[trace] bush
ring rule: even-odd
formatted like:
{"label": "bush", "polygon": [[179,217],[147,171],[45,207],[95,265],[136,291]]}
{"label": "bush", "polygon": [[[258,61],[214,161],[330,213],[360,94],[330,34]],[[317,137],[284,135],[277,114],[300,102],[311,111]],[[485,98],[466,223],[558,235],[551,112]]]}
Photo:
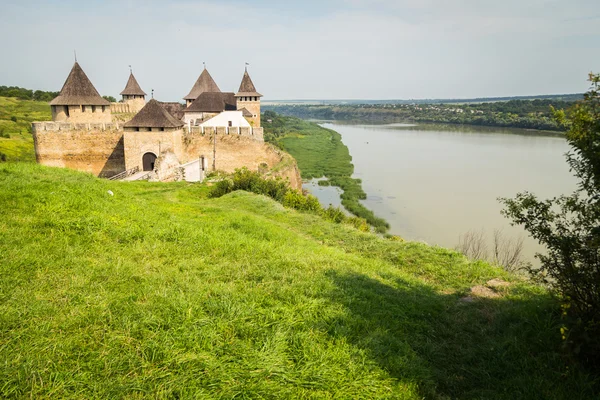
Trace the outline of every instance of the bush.
{"label": "bush", "polygon": [[303,211],[308,211],[317,212],[321,210],[320,204],[317,198],[311,195],[304,195],[300,192],[296,190],[288,190],[284,197],[283,205],[289,208],[292,208]]}
{"label": "bush", "polygon": [[229,179],[224,179],[217,182],[216,183],[212,188],[209,194],[209,197],[216,198],[220,197],[233,191],[233,182]]}
{"label": "bush", "polygon": [[245,167],[241,169],[236,169],[234,173],[230,178],[226,178],[219,181],[212,187],[208,197],[216,198],[237,190],[243,190],[268,196],[281,203],[286,207],[295,209],[301,211],[316,213],[327,219],[336,223],[347,223],[362,231],[369,231],[369,226],[365,219],[357,217],[348,217],[338,208],[330,207],[324,210],[316,197],[311,195],[305,195],[297,190],[289,188],[288,183],[280,178],[272,179],[265,179],[257,172],[250,171]]}
{"label": "bush", "polygon": [[548,249],[548,253],[535,255],[541,260],[541,268],[528,270],[531,274],[555,290],[563,301],[564,325],[561,329],[562,338],[569,349],[584,361],[596,367],[600,367],[600,75],[590,75],[591,88],[582,101],[566,111],[555,111],[555,118],[568,129],[566,138],[573,150],[566,155],[568,165],[580,181],[577,189],[573,194],[543,201],[538,200],[532,193],[519,193],[515,199],[500,199],[507,206],[503,213],[516,224],[521,225],[536,239]]}

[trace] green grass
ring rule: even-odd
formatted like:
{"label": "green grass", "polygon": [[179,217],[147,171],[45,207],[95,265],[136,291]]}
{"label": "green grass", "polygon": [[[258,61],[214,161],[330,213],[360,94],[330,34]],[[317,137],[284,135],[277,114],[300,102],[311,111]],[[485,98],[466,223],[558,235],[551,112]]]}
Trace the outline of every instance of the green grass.
{"label": "green grass", "polygon": [[[265,140],[275,144],[289,153],[296,159],[303,179],[326,177],[329,178],[327,184],[340,187],[343,191],[341,198],[342,205],[353,214],[364,219],[382,233],[389,229],[389,224],[384,220],[376,216],[373,212],[362,205],[359,201],[366,199],[366,194],[363,190],[359,179],[352,178],[354,168],[347,146],[342,142],[340,134],[333,130],[324,128],[317,124],[292,117],[286,117],[272,113],[263,115],[265,134]],[[266,121],[271,118],[271,123]],[[323,180],[320,184],[326,183]]]}
{"label": "green grass", "polygon": [[[245,398],[556,399],[592,398],[597,394],[593,379],[561,356],[557,303],[546,292],[482,262],[471,262],[455,252],[416,243],[400,243],[325,221],[319,217],[290,210],[265,197],[238,191],[217,199],[207,199],[207,186],[183,183],[111,182],[83,173],[25,163],[0,163],[0,398]],[[460,301],[470,288],[498,276],[513,283],[497,298]]]}
{"label": "green grass", "polygon": [[51,116],[50,107],[47,102],[39,102],[6,97],[0,97],[0,153],[5,154],[8,161],[24,161],[28,162],[35,161],[35,156],[33,143],[33,139],[31,133],[31,122],[36,121],[44,121],[51,120]]}

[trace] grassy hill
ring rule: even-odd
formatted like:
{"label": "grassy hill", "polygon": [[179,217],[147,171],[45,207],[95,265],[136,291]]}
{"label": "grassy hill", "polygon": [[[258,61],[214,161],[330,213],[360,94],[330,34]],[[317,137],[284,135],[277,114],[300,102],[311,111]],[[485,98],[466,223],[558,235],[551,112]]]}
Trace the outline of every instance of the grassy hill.
{"label": "grassy hill", "polygon": [[0,154],[4,154],[7,160],[12,161],[35,161],[35,156],[31,131],[31,122],[38,121],[51,120],[51,114],[50,107],[47,102],[32,101],[19,99],[10,97],[0,97]]}
{"label": "grassy hill", "polygon": [[[111,182],[73,171],[43,167],[30,163],[0,163],[0,314],[0,398],[266,398],[538,399],[591,398],[595,395],[592,378],[560,356],[559,315],[555,301],[543,290],[484,263],[470,262],[455,252],[422,244],[388,240],[282,207],[268,198],[238,191],[217,199],[207,199],[205,185],[183,183]],[[495,290],[483,288],[494,277],[510,283]]]}

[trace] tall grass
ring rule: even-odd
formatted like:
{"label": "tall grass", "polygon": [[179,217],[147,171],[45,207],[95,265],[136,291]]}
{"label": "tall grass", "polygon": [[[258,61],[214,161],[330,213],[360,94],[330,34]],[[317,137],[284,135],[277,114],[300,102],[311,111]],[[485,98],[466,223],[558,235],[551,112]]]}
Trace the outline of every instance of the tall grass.
{"label": "tall grass", "polygon": [[[214,199],[207,199],[207,186],[184,183],[115,182],[96,179],[88,174],[24,163],[2,163],[0,167],[0,398],[247,398],[552,399],[594,398],[598,393],[594,378],[562,357],[557,332],[561,317],[553,312],[557,304],[546,292],[483,262],[471,262],[456,252],[415,243],[394,242],[339,224],[333,224],[314,214],[295,212],[266,197],[239,191]],[[497,276],[511,283],[491,299],[461,300],[473,285],[480,285]]]}

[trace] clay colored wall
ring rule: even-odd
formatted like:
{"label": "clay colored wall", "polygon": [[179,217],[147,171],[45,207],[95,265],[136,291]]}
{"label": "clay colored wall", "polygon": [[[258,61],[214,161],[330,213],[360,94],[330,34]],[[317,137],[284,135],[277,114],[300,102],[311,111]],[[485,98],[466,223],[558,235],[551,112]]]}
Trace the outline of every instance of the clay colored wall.
{"label": "clay colored wall", "polygon": [[301,189],[301,180],[295,161],[286,153],[262,141],[262,128],[254,129],[255,135],[249,135],[249,128],[241,128],[245,134],[226,134],[227,127],[218,127],[211,131],[206,129],[204,134],[199,130],[194,130],[190,133],[183,129],[161,131],[158,127],[148,131],[123,130],[118,124],[88,123],[33,122],[33,134],[37,161],[43,165],[68,168],[90,172],[97,176],[108,177],[135,167],[143,168],[142,156],[149,151],[159,157],[172,153],[181,165],[205,156],[208,171],[212,171],[213,159],[213,146],[216,146],[216,169],[232,173],[237,168],[246,167],[255,171],[264,163],[270,168],[279,166],[271,175],[288,178],[294,188]]}
{"label": "clay colored wall", "polygon": [[[48,123],[33,123],[33,136],[37,162],[43,165],[69,168],[89,172],[97,176],[108,177],[124,171],[124,150],[122,136],[122,131],[117,130],[112,124],[76,124],[46,122]],[[87,129],[89,125],[91,129]]]}
{"label": "clay colored wall", "polygon": [[155,128],[150,131],[134,131],[126,130],[123,135],[124,139],[125,159],[125,169],[128,170],[132,168],[138,167],[142,168],[142,158],[144,154],[149,152],[154,154],[158,157],[167,152],[174,152],[178,158],[180,156],[182,143],[181,138],[182,133],[181,129],[162,131]]}
{"label": "clay colored wall", "polygon": [[124,103],[129,105],[129,110],[128,112],[132,113],[136,113],[140,111],[145,105],[146,104],[145,97],[143,96],[123,96],[124,98]]}
{"label": "clay colored wall", "polygon": [[111,113],[110,106],[89,106],[91,105],[83,106],[70,106],[68,108],[68,117],[65,111],[65,106],[51,106],[53,121],[58,122],[89,123],[111,123]]}
{"label": "clay colored wall", "polygon": [[253,127],[261,127],[260,112],[260,100],[256,101],[248,101],[244,99],[255,99],[253,98],[260,99],[257,97],[237,97],[237,109],[240,110],[243,108],[245,108],[254,115],[247,118],[250,123]]}
{"label": "clay colored wall", "polygon": [[125,103],[116,103],[112,102],[110,106],[111,112],[116,114],[119,113],[130,113],[132,112],[129,104]]}

